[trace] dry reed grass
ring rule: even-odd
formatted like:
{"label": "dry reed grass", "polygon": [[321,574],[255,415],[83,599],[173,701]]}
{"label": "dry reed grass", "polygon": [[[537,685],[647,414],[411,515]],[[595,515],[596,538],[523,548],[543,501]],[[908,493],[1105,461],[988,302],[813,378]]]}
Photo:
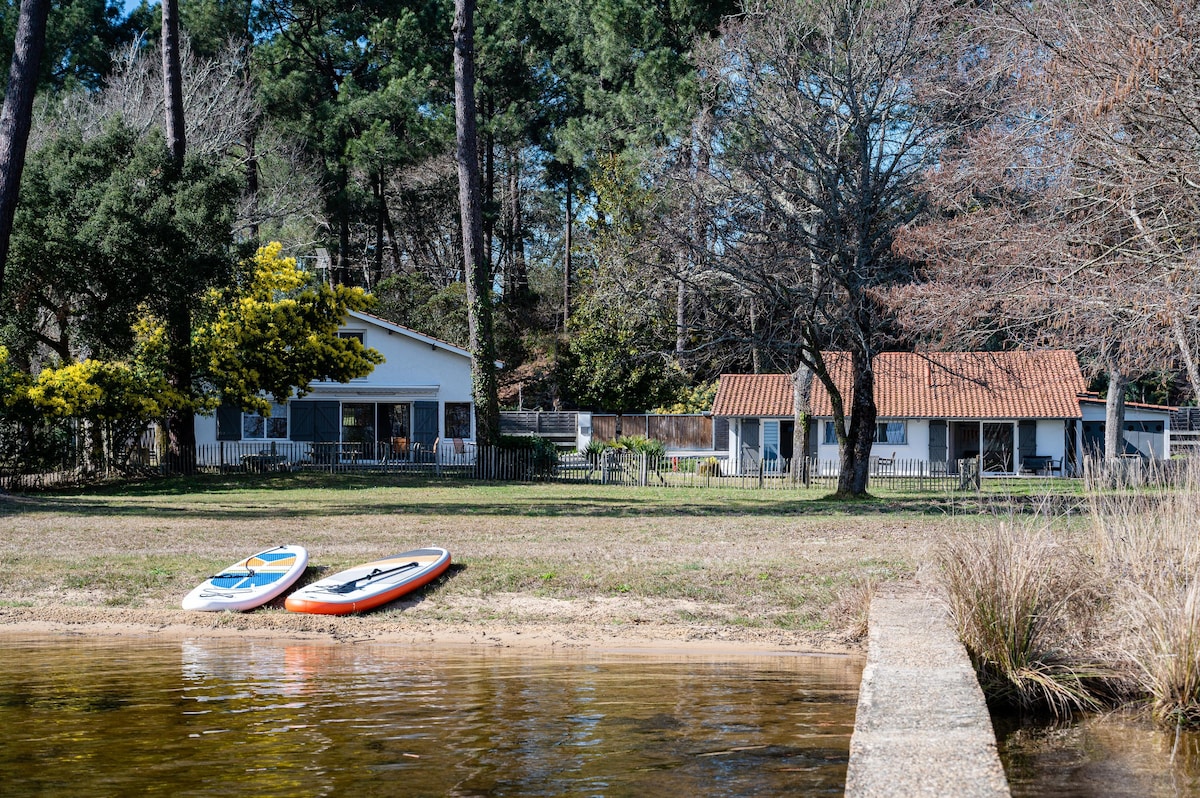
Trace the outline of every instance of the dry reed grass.
{"label": "dry reed grass", "polygon": [[1158,721],[1177,727],[1200,728],[1200,533],[1200,468],[1181,465],[1175,468],[1177,482],[1131,485],[1093,484],[1087,493],[1090,531],[1078,536],[1069,520],[1046,512],[1040,521],[1020,523],[998,519],[983,534],[954,536],[940,549],[938,558],[952,614],[991,701],[1025,708],[1045,707],[1058,714],[1075,708],[1097,708],[1103,700],[1119,696],[1144,698]]}
{"label": "dry reed grass", "polygon": [[952,620],[975,666],[982,688],[992,703],[1026,710],[1048,709],[1057,715],[1101,706],[1097,688],[1107,672],[1079,654],[1095,602],[1095,581],[1092,574],[1080,568],[1078,552],[1064,543],[1049,528],[1008,521],[977,534],[949,536],[938,552]]}
{"label": "dry reed grass", "polygon": [[1133,668],[1140,687],[1148,699],[1153,714],[1160,722],[1179,727],[1200,727],[1200,536],[1196,527],[1200,514],[1200,470],[1189,466],[1180,481],[1171,488],[1096,492],[1091,495],[1094,549],[1099,567],[1103,570],[1117,605],[1120,647]]}

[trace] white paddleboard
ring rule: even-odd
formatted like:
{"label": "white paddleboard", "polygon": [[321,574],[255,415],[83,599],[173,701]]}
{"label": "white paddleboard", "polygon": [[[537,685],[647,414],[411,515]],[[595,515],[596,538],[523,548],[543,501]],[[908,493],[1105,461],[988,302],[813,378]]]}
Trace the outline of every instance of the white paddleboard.
{"label": "white paddleboard", "polygon": [[293,584],[306,569],[308,561],[308,551],[302,546],[286,545],[265,550],[233,564],[207,579],[193,590],[182,601],[183,609],[205,611],[243,611],[255,608],[277,597]]}
{"label": "white paddleboard", "polygon": [[287,597],[285,608],[293,612],[340,615],[365,611],[389,602],[428,584],[443,574],[451,564],[450,553],[444,548],[431,547],[404,552],[348,569],[304,586]]}

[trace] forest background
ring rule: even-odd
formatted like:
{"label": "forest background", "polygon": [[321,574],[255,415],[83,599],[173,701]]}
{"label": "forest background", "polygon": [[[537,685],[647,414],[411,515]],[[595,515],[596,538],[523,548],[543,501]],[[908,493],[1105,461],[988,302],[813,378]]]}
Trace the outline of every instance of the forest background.
{"label": "forest background", "polygon": [[[1197,189],[1200,185],[1200,9],[1167,0],[1052,0],[1035,4],[930,0],[657,0],[483,0],[473,10],[478,184],[503,404],[531,408],[705,410],[720,372],[792,372],[801,401],[814,378],[832,390],[848,470],[865,472],[874,426],[872,358],[888,350],[1071,348],[1110,399],[1110,422],[1125,399],[1178,402],[1200,393]],[[355,375],[370,367],[370,353],[335,340],[295,353],[300,331],[353,306],[457,344],[468,344],[468,305],[456,157],[453,3],[376,0],[181,0],[178,50],[188,154],[176,164],[166,123],[161,7],[69,0],[51,3],[25,167],[0,298],[0,381],[10,414],[145,419],[231,400],[251,408],[318,377]],[[171,316],[188,312],[197,367],[185,386],[169,382]],[[10,0],[0,8],[4,63],[13,49],[20,9]],[[853,390],[841,395],[824,352],[849,353]],[[267,334],[292,329],[285,346],[272,351]],[[284,320],[277,301],[299,301]]]}

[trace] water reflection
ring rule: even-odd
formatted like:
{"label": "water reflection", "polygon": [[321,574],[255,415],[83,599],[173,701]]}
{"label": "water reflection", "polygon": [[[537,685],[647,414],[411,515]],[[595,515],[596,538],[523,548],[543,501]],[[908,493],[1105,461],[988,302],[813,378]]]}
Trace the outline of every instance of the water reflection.
{"label": "water reflection", "polygon": [[1200,795],[1200,733],[1179,733],[1159,728],[1133,712],[1117,712],[1112,714],[1083,717],[1074,721],[1058,723],[1019,722],[1011,719],[996,719],[995,724],[1002,758],[1014,798],[1160,798]]}
{"label": "water reflection", "polygon": [[0,637],[0,720],[7,733],[0,755],[0,783],[6,796],[54,793],[105,795],[163,792],[196,796],[251,791],[257,795],[347,795],[352,789],[373,796],[553,796],[842,794],[861,660],[778,656],[729,660],[637,656],[543,656],[361,644],[339,645],[200,640],[174,642]]}

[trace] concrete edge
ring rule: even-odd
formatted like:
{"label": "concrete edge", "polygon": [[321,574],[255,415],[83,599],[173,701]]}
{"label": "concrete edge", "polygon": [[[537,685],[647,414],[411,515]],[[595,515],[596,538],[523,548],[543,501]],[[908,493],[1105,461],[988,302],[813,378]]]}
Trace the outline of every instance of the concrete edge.
{"label": "concrete edge", "polygon": [[952,627],[944,605],[927,592],[889,590],[875,595],[869,613],[868,655],[863,674],[851,744],[845,795],[849,798],[917,798],[952,795],[961,798],[1008,798],[1010,791],[998,754],[995,736],[985,701],[967,654]]}

